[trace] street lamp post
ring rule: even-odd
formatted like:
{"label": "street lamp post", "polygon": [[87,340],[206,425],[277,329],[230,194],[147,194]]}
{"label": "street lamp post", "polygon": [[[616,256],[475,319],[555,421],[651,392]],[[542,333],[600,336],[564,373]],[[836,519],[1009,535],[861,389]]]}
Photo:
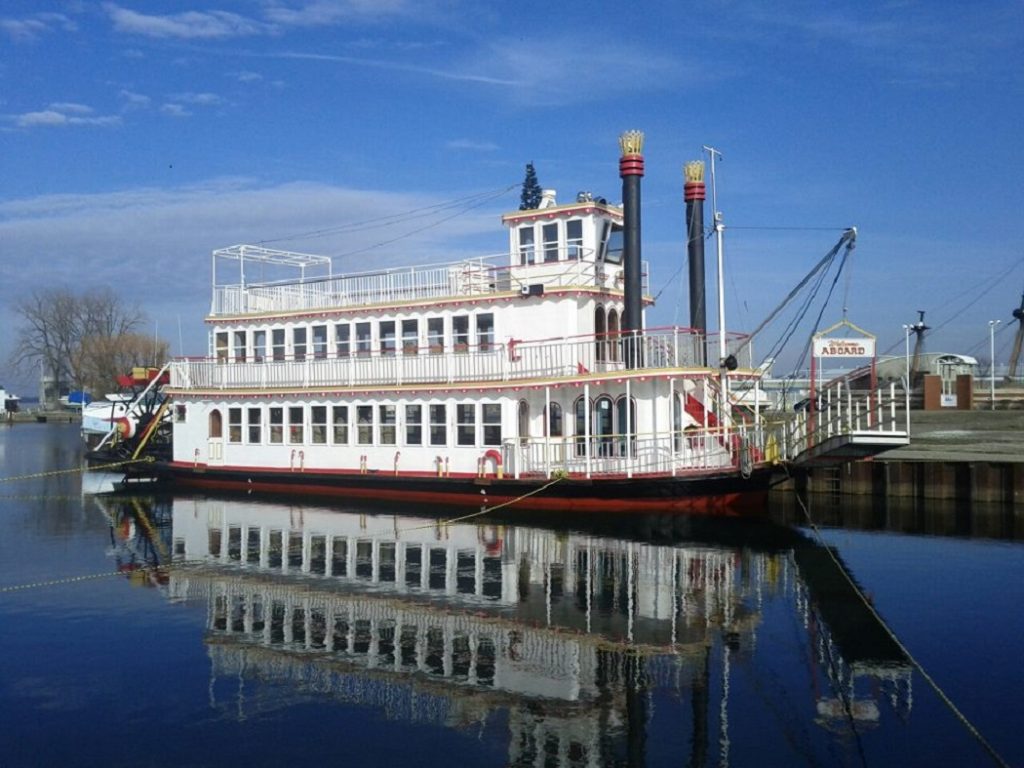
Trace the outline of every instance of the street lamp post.
{"label": "street lamp post", "polygon": [[995,328],[1001,321],[997,319],[988,321],[990,333],[990,410],[995,410],[995,367],[994,344],[994,334]]}
{"label": "street lamp post", "polygon": [[905,323],[902,327],[905,333],[905,399],[906,417],[909,425],[909,416],[911,401],[911,381],[910,348],[909,337],[913,326]]}

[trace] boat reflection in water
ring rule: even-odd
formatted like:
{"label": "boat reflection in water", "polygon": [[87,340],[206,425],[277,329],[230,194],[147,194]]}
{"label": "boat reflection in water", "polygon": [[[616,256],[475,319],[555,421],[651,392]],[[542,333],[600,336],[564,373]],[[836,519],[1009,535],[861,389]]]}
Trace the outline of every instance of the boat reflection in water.
{"label": "boat reflection in water", "polygon": [[652,529],[643,521],[572,521],[587,532],[476,521],[446,525],[427,517],[386,514],[370,508],[344,510],[233,499],[179,497],[165,500],[141,499],[104,500],[115,531],[148,541],[115,549],[126,562],[173,563],[166,580],[151,580],[173,600],[205,600],[208,610],[205,640],[211,665],[211,702],[227,715],[239,718],[311,698],[372,707],[391,720],[456,727],[481,726],[502,712],[510,764],[601,765],[617,762],[642,763],[653,748],[655,711],[672,713],[672,724],[692,764],[729,762],[731,712],[743,706],[729,686],[744,667],[771,671],[772,664],[754,658],[774,652],[772,643],[758,638],[768,611],[788,613],[783,625],[800,634],[803,662],[790,664],[808,679],[792,689],[813,692],[811,717],[822,726],[809,751],[832,755],[830,740],[874,727],[886,708],[905,719],[911,707],[910,666],[860,603],[831,554],[792,529],[746,521],[671,518]]}

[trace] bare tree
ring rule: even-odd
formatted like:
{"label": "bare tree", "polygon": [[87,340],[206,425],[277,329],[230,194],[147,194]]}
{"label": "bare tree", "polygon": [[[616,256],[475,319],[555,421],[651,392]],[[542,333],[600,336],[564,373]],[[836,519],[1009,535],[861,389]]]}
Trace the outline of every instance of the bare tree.
{"label": "bare tree", "polygon": [[101,394],[114,388],[117,376],[128,373],[134,367],[161,367],[166,361],[169,355],[169,342],[133,332],[125,332],[117,335],[100,335],[88,337],[83,340],[82,351],[84,360],[87,385],[90,392]]}
{"label": "bare tree", "polygon": [[96,377],[100,370],[106,371],[109,366],[98,359],[99,349],[104,348],[116,356],[117,344],[99,343],[101,339],[116,340],[132,333],[146,319],[137,306],[128,306],[111,289],[96,289],[78,295],[63,287],[36,291],[16,303],[15,310],[21,319],[11,357],[12,365],[24,371],[37,365],[54,378],[57,392],[72,388],[83,390],[91,385],[100,387],[92,392],[98,394],[113,387],[112,378],[104,385]]}

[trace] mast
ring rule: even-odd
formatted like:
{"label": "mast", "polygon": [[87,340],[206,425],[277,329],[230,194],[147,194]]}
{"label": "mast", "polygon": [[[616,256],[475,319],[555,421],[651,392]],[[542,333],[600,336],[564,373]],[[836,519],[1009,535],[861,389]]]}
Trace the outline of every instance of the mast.
{"label": "mast", "polygon": [[713,225],[716,238],[717,263],[718,323],[720,383],[721,399],[719,417],[723,424],[728,424],[729,418],[727,413],[729,400],[728,372],[735,369],[737,365],[735,358],[729,355],[727,349],[724,298],[724,226],[723,217],[717,206],[716,159],[722,157],[721,151],[703,144],[703,148],[708,154],[710,159],[712,191]]}

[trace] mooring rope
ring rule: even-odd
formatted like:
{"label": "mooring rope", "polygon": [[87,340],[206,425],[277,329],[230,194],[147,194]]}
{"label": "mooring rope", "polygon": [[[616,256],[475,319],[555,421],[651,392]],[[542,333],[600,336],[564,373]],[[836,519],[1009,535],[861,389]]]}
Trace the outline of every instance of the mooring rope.
{"label": "mooring rope", "polygon": [[[807,522],[839,571],[861,601],[879,625],[952,713],[987,752],[996,764],[1002,768],[1010,768],[1009,764],[987,740],[980,731],[954,703],[937,682],[924,668],[892,630],[850,575],[829,546],[812,518],[808,507],[797,492],[796,498]],[[787,476],[792,479],[787,465],[784,464]]]}
{"label": "mooring rope", "polygon": [[0,483],[42,478],[66,474],[82,473],[114,468],[137,463],[151,463],[155,461],[154,457],[148,456],[140,458],[133,458],[121,461],[103,464],[48,471],[23,475],[11,476],[0,478]]}

